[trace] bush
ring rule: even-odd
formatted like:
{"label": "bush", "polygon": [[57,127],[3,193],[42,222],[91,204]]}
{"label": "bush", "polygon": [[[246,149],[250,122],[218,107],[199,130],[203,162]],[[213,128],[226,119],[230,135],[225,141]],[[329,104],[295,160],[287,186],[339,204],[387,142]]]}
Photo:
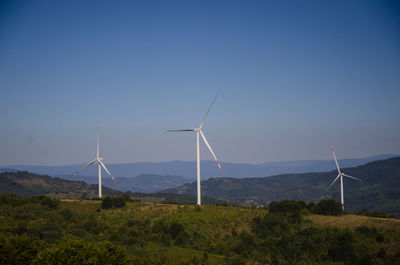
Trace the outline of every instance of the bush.
{"label": "bush", "polygon": [[88,243],[82,240],[67,240],[54,247],[45,249],[38,254],[33,264],[41,265],[60,264],[68,265],[83,264],[128,264],[128,259],[126,255],[125,250],[120,247],[116,246],[110,242],[105,242],[102,246],[98,247],[91,243]]}
{"label": "bush", "polygon": [[121,208],[125,206],[126,205],[125,201],[123,197],[113,197],[112,199],[112,203],[115,208]]}
{"label": "bush", "polygon": [[329,215],[338,216],[343,214],[342,206],[341,203],[331,199],[327,199],[329,200],[322,200],[318,203],[317,204],[315,208],[315,213],[318,214],[325,215]]}
{"label": "bush", "polygon": [[117,208],[121,208],[125,206],[126,205],[124,197],[112,197],[106,196],[102,201],[101,208],[104,209],[109,209],[113,207]]}
{"label": "bush", "polygon": [[40,196],[32,197],[31,201],[35,203],[39,202],[42,206],[45,206],[51,209],[57,209],[59,204],[59,201],[55,199],[52,199],[48,197],[41,195]]}
{"label": "bush", "polygon": [[102,232],[103,232],[103,226],[98,222],[94,216],[90,216],[84,221],[83,226],[87,232],[94,234],[98,234]]}
{"label": "bush", "polygon": [[178,238],[178,235],[182,233],[186,234],[186,233],[182,224],[178,223],[172,223],[169,230],[172,237],[174,240],[177,236]]}
{"label": "bush", "polygon": [[299,213],[302,209],[306,207],[306,204],[303,202],[298,202],[290,200],[282,200],[284,201],[276,202],[271,202],[269,205],[269,210],[272,214],[274,212],[287,213]]}
{"label": "bush", "polygon": [[382,243],[386,240],[385,239],[383,234],[378,234],[376,238],[376,242],[381,243]]}
{"label": "bush", "polygon": [[73,215],[71,210],[69,209],[65,209],[60,212],[63,217],[66,221],[68,221],[72,218],[72,214]]}
{"label": "bush", "polygon": [[55,231],[47,231],[43,232],[43,240],[44,240],[48,243],[54,244],[55,243],[59,242],[61,238],[61,234],[59,232]]}
{"label": "bush", "polygon": [[36,256],[38,252],[42,250],[45,245],[43,241],[39,240],[38,238],[30,237],[26,235],[22,235],[20,236],[9,236],[4,239],[0,239],[0,264],[6,264],[11,265],[16,264],[31,264],[33,260]]}
{"label": "bush", "polygon": [[171,236],[172,239],[175,239],[175,243],[180,246],[184,246],[187,242],[189,237],[185,230],[184,229],[183,225],[179,223],[172,223],[170,227],[169,232]]}
{"label": "bush", "polygon": [[17,206],[25,204],[25,202],[26,200],[14,194],[3,194],[5,195],[0,195],[0,206],[6,205]]}
{"label": "bush", "polygon": [[377,258],[380,258],[385,259],[387,256],[386,251],[382,248],[381,247],[377,254],[377,256],[376,254]]}
{"label": "bush", "polygon": [[133,201],[130,197],[129,195],[125,194],[124,194],[120,197],[126,202],[133,202]]}
{"label": "bush", "polygon": [[352,234],[348,231],[345,231],[345,232],[338,234],[331,242],[328,252],[329,257],[334,261],[342,261],[346,264],[355,264],[356,258],[356,252],[354,248],[354,238]]}
{"label": "bush", "polygon": [[268,236],[280,236],[286,232],[290,229],[290,225],[288,221],[287,215],[282,214],[278,213],[270,213],[266,215],[265,214],[264,218],[256,217],[253,221],[252,231],[258,236],[261,238],[265,238]]}
{"label": "bush", "polygon": [[360,226],[356,227],[356,232],[362,234],[363,234],[370,237],[372,236],[376,236],[378,234],[378,230],[374,227],[371,227],[371,228],[367,226]]}
{"label": "bush", "polygon": [[112,199],[108,196],[106,197],[102,200],[101,207],[103,209],[108,209],[112,208],[113,204],[113,203]]}
{"label": "bush", "polygon": [[316,203],[314,202],[309,202],[307,205],[307,210],[308,208],[309,212],[315,212]]}

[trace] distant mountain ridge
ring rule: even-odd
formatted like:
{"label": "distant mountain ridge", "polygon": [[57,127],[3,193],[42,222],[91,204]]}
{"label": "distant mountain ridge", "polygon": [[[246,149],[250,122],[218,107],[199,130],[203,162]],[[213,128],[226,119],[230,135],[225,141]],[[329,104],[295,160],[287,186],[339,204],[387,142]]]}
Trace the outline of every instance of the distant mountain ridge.
{"label": "distant mountain ridge", "polygon": [[[327,172],[277,175],[260,178],[246,178],[242,179],[228,178],[219,178],[202,181],[202,195],[247,205],[257,204],[266,205],[272,201],[277,201],[285,199],[312,201],[318,201],[322,199],[331,198],[340,201],[340,193],[339,184],[337,183],[327,192],[327,188],[337,175],[337,170]],[[348,168],[342,167],[342,172],[361,179],[361,182],[352,179],[344,178],[345,209],[349,210],[360,210],[364,208],[371,211],[377,210],[382,211],[400,216],[400,157],[396,157],[385,160],[371,162],[361,166]],[[179,194],[196,194],[196,183],[194,182],[174,189],[170,189],[165,191]]]}
{"label": "distant mountain ridge", "polygon": [[17,172],[18,170],[17,169],[9,168],[0,168],[0,173],[9,172]]}
{"label": "distant mountain ridge", "polygon": [[[82,181],[60,179],[44,175],[39,175],[27,172],[18,171],[20,172],[6,172],[0,174],[0,194],[13,194],[24,197],[43,195],[54,198],[65,199],[72,199],[76,200],[94,198],[98,197],[98,184],[88,184]],[[104,186],[102,187],[103,196],[115,196],[126,195],[135,200],[139,200],[144,202],[163,203],[170,203],[193,204],[196,202],[196,196],[164,193],[152,193],[126,192],[116,191]],[[203,198],[204,204],[224,204],[227,202],[205,196]],[[160,176],[154,176],[155,180]],[[149,176],[142,176],[146,178]]]}
{"label": "distant mountain ridge", "polygon": [[[116,178],[114,182],[112,179],[107,176],[103,176],[102,181],[103,185],[115,190],[126,192],[126,191],[144,193],[152,193],[171,188],[174,188],[186,184],[192,181],[179,176],[163,176],[148,174],[144,174],[133,178]],[[98,184],[98,177],[86,176],[82,176],[60,175],[59,177],[65,179],[73,180],[84,181],[89,184]]]}
{"label": "distant mountain ridge", "polygon": [[[284,174],[329,171],[335,169],[335,165],[333,160],[309,160],[289,161],[273,162],[258,164],[232,163],[226,162],[221,162],[223,170],[219,170],[214,161],[205,160],[201,162],[201,170],[202,180],[206,179],[220,177],[243,178],[248,177],[261,177]],[[196,166],[194,161],[187,162],[183,161],[168,161],[170,162],[150,163],[152,162],[138,163],[116,164],[106,164],[109,169],[116,178],[132,178],[143,174],[160,175],[181,176],[184,178],[196,180]],[[0,168],[6,168],[16,170],[28,171],[39,174],[44,174],[52,176],[71,175],[83,165],[77,163],[76,165],[56,166],[30,166],[24,165],[4,166]],[[385,155],[378,155],[364,158],[350,159],[342,159],[338,161],[342,167],[352,167],[362,165],[372,161],[388,159],[397,155],[387,154]],[[87,176],[97,176],[97,167],[90,167],[81,173]]]}

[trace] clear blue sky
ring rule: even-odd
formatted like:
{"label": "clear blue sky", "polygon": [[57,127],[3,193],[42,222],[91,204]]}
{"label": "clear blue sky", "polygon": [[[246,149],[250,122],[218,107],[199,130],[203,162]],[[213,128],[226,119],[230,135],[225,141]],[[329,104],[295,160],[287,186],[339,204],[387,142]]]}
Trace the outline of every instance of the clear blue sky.
{"label": "clear blue sky", "polygon": [[[195,160],[195,134],[166,133],[164,130],[197,127],[218,89],[222,91],[204,127],[204,132],[220,161],[257,163],[283,160],[330,159],[329,143],[335,143],[338,157],[360,157],[385,153],[400,153],[400,1],[181,1],[0,1],[0,165],[21,164],[65,164],[86,162],[95,155],[97,120],[101,128],[101,151],[106,163],[118,163],[148,161]],[[202,159],[213,158],[202,144]]]}

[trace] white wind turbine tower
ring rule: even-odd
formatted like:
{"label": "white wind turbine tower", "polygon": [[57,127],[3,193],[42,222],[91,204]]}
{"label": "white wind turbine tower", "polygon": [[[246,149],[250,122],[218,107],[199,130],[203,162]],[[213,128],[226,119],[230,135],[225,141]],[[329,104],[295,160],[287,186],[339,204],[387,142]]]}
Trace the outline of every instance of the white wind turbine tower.
{"label": "white wind turbine tower", "polygon": [[197,169],[197,205],[201,205],[201,189],[200,168],[200,152],[199,135],[200,135],[217,163],[218,167],[222,170],[222,168],[217,158],[207,140],[202,130],[205,121],[208,115],[208,114],[217,98],[219,94],[219,92],[210,105],[199,127],[199,128],[190,129],[174,130],[168,130],[168,132],[195,132],[196,134],[196,147]]}
{"label": "white wind turbine tower", "polygon": [[78,170],[74,175],[80,174],[79,173],[79,172],[96,162],[98,163],[98,176],[99,194],[99,198],[103,197],[102,196],[102,185],[101,168],[105,168],[104,169],[108,174],[111,178],[113,180],[115,180],[115,178],[114,178],[106,167],[104,163],[102,162],[103,158],[99,156],[99,128],[97,125],[97,154],[96,158]]}
{"label": "white wind turbine tower", "polygon": [[341,196],[341,200],[342,210],[344,210],[344,199],[343,182],[343,178],[344,176],[350,178],[355,179],[361,181],[361,180],[355,177],[342,173],[338,164],[334,150],[333,146],[331,143],[330,147],[333,154],[334,160],[336,164],[338,172],[338,174],[336,178],[334,180],[330,185],[328,188],[328,191],[330,188],[338,179],[340,176],[340,182]]}

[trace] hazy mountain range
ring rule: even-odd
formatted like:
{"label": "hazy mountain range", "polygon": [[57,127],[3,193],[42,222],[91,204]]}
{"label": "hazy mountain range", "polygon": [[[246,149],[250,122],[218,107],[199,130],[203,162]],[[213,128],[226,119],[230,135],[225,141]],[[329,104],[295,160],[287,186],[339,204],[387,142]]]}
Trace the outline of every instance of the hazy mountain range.
{"label": "hazy mountain range", "polygon": [[[337,170],[328,172],[288,174],[256,178],[212,178],[208,180],[202,181],[202,196],[210,198],[217,198],[212,203],[227,201],[244,205],[266,205],[272,201],[287,199],[311,201],[318,201],[325,198],[332,198],[339,201],[340,191],[338,182],[327,192],[327,188],[337,175]],[[371,162],[361,166],[347,168],[342,166],[342,171],[348,174],[361,179],[361,181],[345,178],[344,182],[345,200],[345,208],[350,211],[365,209],[370,211],[377,210],[386,212],[391,214],[400,215],[400,156],[389,159]],[[26,172],[0,173],[0,193],[13,193],[23,196],[46,195],[61,198],[81,198],[96,197],[98,186],[94,184],[88,184],[82,181],[74,181],[38,175]],[[196,183],[192,182],[173,189],[167,189],[160,193],[139,194],[129,193],[129,196],[148,200],[184,202],[194,202],[196,193]],[[158,188],[176,185],[187,180],[176,176],[143,175],[139,177],[127,179],[121,177],[118,184],[116,180],[114,184],[119,190],[128,190],[129,185],[142,185],[142,189],[154,189],[154,182]],[[111,195],[120,195],[122,191],[116,191],[104,186],[103,193]],[[89,177],[86,181],[96,183],[97,178]],[[105,177],[104,182],[105,186],[112,182]]]}
{"label": "hazy mountain range", "polygon": [[[55,198],[66,199],[74,199],[76,200],[94,198],[98,197],[98,184],[88,184],[82,181],[60,179],[44,175],[39,175],[27,172],[23,172],[6,172],[0,173],[0,194],[13,194],[24,197],[29,197],[33,196],[44,195]],[[143,202],[169,203],[194,204],[196,200],[196,196],[182,194],[164,193],[153,193],[123,192],[111,189],[107,187],[103,186],[103,196],[119,196],[124,194],[135,200],[139,200]],[[203,196],[203,204],[222,204],[227,202],[205,196]],[[156,180],[157,176],[153,176],[153,180]],[[151,175],[148,179],[152,179]]]}
{"label": "hazy mountain range", "polygon": [[[223,169],[221,172],[214,161],[205,160],[201,162],[201,175],[203,180],[220,177],[238,178],[253,177],[263,177],[282,174],[296,173],[317,172],[327,171],[335,169],[335,165],[333,160],[309,160],[289,161],[273,162],[258,164],[232,163],[226,162],[221,162]],[[194,180],[196,177],[196,165],[194,161],[187,162],[183,161],[168,161],[170,162],[150,163],[152,162],[138,163],[116,164],[107,164],[107,166],[115,178],[131,178],[142,175],[159,175],[180,176],[184,178]],[[10,171],[20,170],[49,175],[54,177],[61,176],[70,176],[80,168],[83,164],[74,164],[76,165],[54,166],[40,166],[18,165],[1,166],[0,172],[5,172],[1,168],[6,168]],[[352,167],[364,164],[373,161],[386,159],[398,155],[386,154],[384,155],[379,155],[363,158],[338,160],[342,167]],[[97,166],[91,166],[80,173],[86,176],[97,176]]]}
{"label": "hazy mountain range", "polygon": [[[133,178],[116,178],[114,182],[111,178],[106,175],[102,177],[102,185],[106,186],[113,189],[125,192],[127,191],[143,193],[151,193],[171,188],[177,187],[193,181],[179,176],[170,176],[168,175],[164,176],[148,174],[144,174]],[[61,175],[57,177],[70,180],[84,181],[89,184],[98,184],[98,177],[79,176]]]}
{"label": "hazy mountain range", "polygon": [[[242,179],[228,178],[214,178],[202,182],[202,194],[206,196],[248,205],[257,204],[266,205],[272,201],[277,201],[285,199],[312,201],[318,201],[325,198],[332,198],[340,202],[340,195],[339,182],[336,182],[329,191],[327,189],[337,175],[337,169],[329,172],[313,173],[291,174],[280,175],[260,178],[246,178]],[[363,209],[384,211],[393,214],[400,215],[400,157],[396,157],[385,160],[371,162],[365,165],[350,168],[342,167],[342,172],[358,178],[362,180],[361,182],[353,179],[344,178],[345,209],[354,211]],[[165,191],[179,194],[196,194],[196,183],[190,183],[174,189],[170,189]]]}

